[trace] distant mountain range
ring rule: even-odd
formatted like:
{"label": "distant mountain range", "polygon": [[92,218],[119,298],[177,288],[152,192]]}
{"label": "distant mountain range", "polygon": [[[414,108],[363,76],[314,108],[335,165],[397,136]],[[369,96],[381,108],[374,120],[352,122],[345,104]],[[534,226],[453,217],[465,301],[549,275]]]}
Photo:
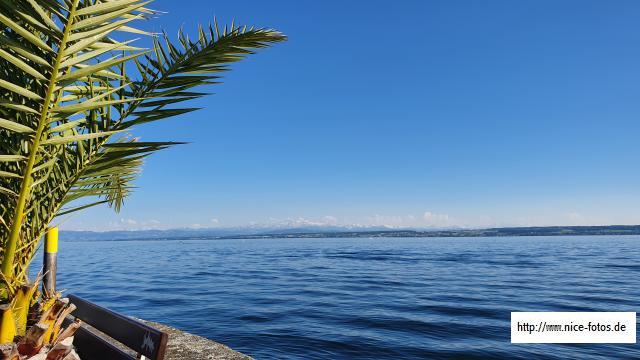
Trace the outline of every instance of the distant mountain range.
{"label": "distant mountain range", "polygon": [[389,237],[493,237],[516,236],[574,236],[597,235],[640,235],[640,225],[613,225],[609,226],[560,226],[538,227],[519,227],[476,229],[392,229],[385,227],[313,227],[291,228],[235,228],[213,229],[185,229],[95,232],[89,231],[61,231],[61,237],[68,240],[155,240],[218,239],[258,239],[281,238],[326,238]]}

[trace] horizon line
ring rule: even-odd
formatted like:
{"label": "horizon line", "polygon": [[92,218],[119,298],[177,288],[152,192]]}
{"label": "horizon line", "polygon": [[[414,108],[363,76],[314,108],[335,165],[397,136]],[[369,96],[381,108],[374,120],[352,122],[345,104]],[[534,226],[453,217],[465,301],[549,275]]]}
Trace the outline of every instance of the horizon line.
{"label": "horizon line", "polygon": [[595,225],[533,225],[511,226],[473,227],[454,226],[450,227],[397,227],[381,225],[317,225],[295,226],[256,226],[246,225],[223,227],[203,227],[199,228],[187,227],[183,227],[163,229],[125,229],[103,230],[59,230],[62,232],[83,232],[100,233],[123,232],[139,232],[156,231],[160,232],[179,231],[215,231],[251,229],[254,230],[281,230],[283,231],[301,229],[302,230],[325,229],[334,228],[338,234],[340,229],[348,230],[344,232],[367,232],[367,229],[378,232],[389,231],[405,231],[426,232],[449,231],[464,231],[481,230],[504,229],[520,229],[563,228],[620,227],[640,227],[640,224],[597,224]]}

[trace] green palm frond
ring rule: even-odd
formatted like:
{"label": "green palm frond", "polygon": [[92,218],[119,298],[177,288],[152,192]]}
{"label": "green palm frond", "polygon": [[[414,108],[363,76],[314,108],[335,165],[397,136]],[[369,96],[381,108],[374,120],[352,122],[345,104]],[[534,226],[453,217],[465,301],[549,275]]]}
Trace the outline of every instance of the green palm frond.
{"label": "green palm frond", "polygon": [[177,144],[170,142],[143,142],[129,139],[128,132],[135,126],[187,113],[196,109],[181,105],[186,101],[206,95],[193,88],[219,82],[221,73],[228,70],[231,63],[241,60],[256,50],[284,40],[285,36],[275,30],[238,27],[233,24],[220,30],[217,24],[205,28],[199,27],[197,39],[191,40],[182,30],[174,44],[166,34],[154,36],[152,49],[138,48],[130,37],[150,34],[136,27],[136,23],[156,13],[146,7],[151,1],[133,0],[0,0],[0,220],[0,230],[3,278],[10,282],[24,274],[42,235],[54,217],[106,203],[118,212],[131,191],[145,158],[155,152]]}

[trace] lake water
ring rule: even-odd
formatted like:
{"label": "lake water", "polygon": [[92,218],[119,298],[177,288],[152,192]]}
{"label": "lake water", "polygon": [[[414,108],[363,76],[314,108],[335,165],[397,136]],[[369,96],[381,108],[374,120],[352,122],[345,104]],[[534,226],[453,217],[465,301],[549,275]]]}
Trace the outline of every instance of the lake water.
{"label": "lake water", "polygon": [[510,344],[510,311],[638,311],[640,303],[640,237],[519,237],[515,238],[430,238],[308,239],[66,242],[61,238],[59,268],[59,287],[125,314],[165,323],[220,342],[259,359],[639,359],[639,345],[588,344],[570,345]]}

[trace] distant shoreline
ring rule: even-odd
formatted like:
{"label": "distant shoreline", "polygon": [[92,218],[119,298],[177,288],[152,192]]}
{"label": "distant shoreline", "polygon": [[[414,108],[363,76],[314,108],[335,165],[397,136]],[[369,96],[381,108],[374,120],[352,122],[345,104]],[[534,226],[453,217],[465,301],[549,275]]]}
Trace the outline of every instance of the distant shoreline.
{"label": "distant shoreline", "polygon": [[134,240],[207,240],[250,239],[303,238],[420,238],[446,237],[450,238],[459,237],[501,237],[542,236],[584,236],[607,235],[611,236],[634,235],[640,235],[640,225],[612,225],[608,226],[559,226],[537,227],[514,227],[479,229],[422,230],[412,230],[408,229],[398,230],[354,230],[290,229],[266,230],[262,232],[255,230],[251,233],[239,231],[223,233],[218,230],[162,230],[128,231],[107,232],[67,231],[61,235],[71,240],[93,240],[97,241]]}

